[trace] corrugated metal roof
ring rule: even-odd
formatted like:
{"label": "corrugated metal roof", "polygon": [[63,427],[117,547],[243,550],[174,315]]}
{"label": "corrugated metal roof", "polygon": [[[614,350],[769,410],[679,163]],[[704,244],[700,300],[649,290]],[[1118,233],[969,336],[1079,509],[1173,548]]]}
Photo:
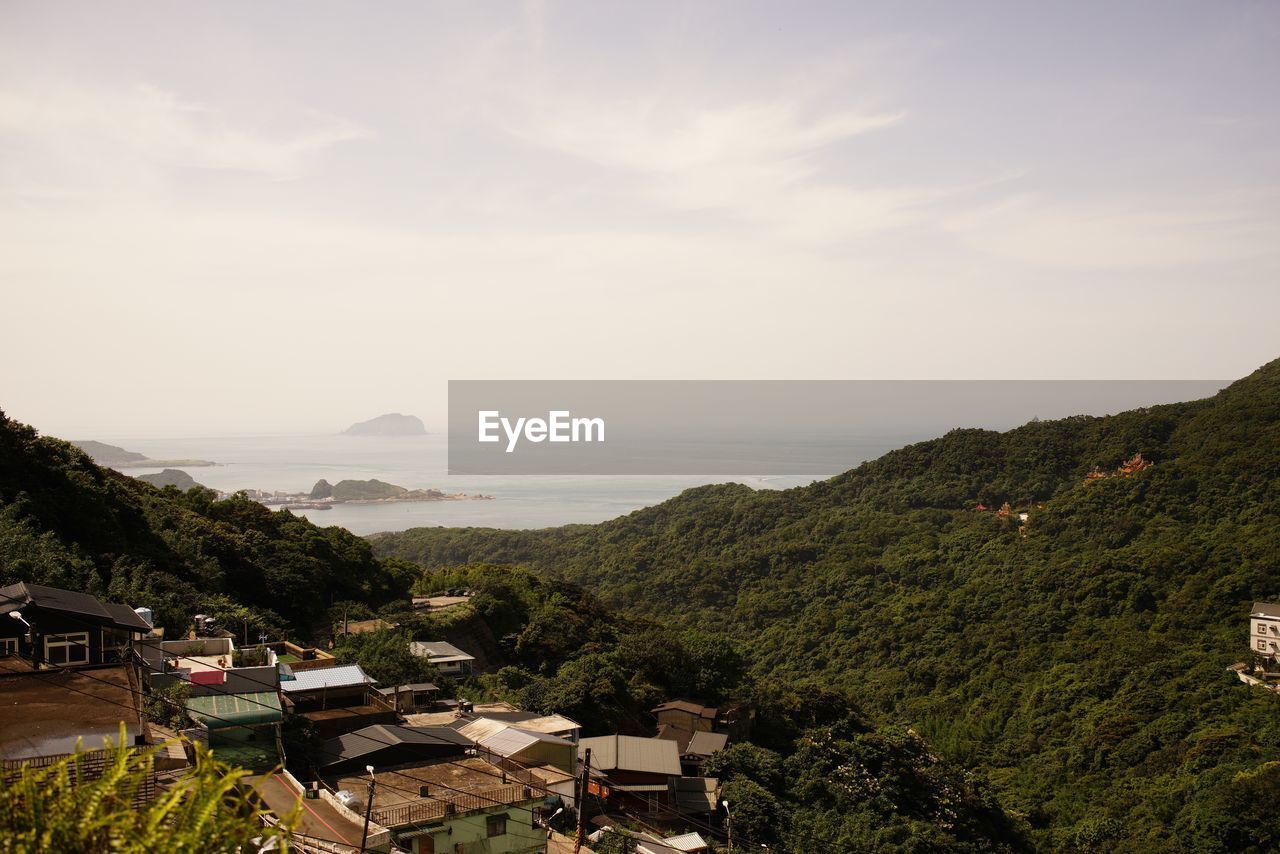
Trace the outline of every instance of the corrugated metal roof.
{"label": "corrugated metal roof", "polygon": [[357,664],[335,667],[296,671],[292,680],[282,679],[280,687],[285,693],[295,693],[333,688],[352,687],[375,683]]}
{"label": "corrugated metal roof", "polygon": [[416,641],[410,643],[410,651],[415,655],[441,661],[473,661],[474,657],[447,642],[424,642]]}
{"label": "corrugated metal roof", "polygon": [[591,767],[602,770],[625,770],[673,776],[681,776],[678,745],[673,741],[662,739],[617,735],[580,739],[580,749],[592,749]]}
{"label": "corrugated metal roof", "polygon": [[545,732],[525,730],[503,722],[484,718],[480,718],[458,729],[458,734],[477,744],[503,756],[512,756],[539,742],[568,746],[572,743],[557,736]]}
{"label": "corrugated metal roof", "polygon": [[257,692],[242,694],[217,694],[187,699],[185,706],[191,717],[211,730],[245,725],[281,722],[282,713],[278,695],[273,692]]}
{"label": "corrugated metal roof", "polygon": [[662,839],[663,844],[681,851],[692,852],[704,850],[708,848],[707,844],[699,834],[695,832],[683,834]]}
{"label": "corrugated metal roof", "polygon": [[684,753],[702,756],[710,756],[724,748],[728,740],[728,735],[723,733],[705,732],[695,732],[689,741]]}
{"label": "corrugated metal roof", "polygon": [[458,728],[457,732],[472,741],[478,742],[511,726],[501,721],[484,718],[478,718]]}

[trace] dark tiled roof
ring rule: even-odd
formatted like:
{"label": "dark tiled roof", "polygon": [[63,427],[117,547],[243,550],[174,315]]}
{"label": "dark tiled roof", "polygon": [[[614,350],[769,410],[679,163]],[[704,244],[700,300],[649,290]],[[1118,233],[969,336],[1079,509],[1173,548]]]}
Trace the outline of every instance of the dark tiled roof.
{"label": "dark tiled roof", "polygon": [[321,750],[321,764],[328,765],[366,755],[388,747],[407,745],[433,745],[457,747],[459,753],[472,743],[448,727],[410,727],[394,725],[372,725],[326,741]]}
{"label": "dark tiled roof", "polygon": [[125,604],[115,603],[103,603],[105,608],[112,616],[114,622],[117,627],[144,632],[149,632],[152,628],[135,611]]}
{"label": "dark tiled roof", "polygon": [[0,589],[0,613],[5,613],[25,607],[30,607],[80,616],[96,623],[106,623],[132,631],[149,631],[150,627],[126,605],[115,603],[104,603],[92,595],[29,583],[19,582]]}

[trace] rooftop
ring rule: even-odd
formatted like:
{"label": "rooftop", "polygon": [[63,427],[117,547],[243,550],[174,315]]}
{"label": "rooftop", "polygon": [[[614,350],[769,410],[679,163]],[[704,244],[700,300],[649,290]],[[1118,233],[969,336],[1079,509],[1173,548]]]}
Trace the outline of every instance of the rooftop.
{"label": "rooftop", "polygon": [[104,603],[96,597],[88,594],[23,582],[19,582],[0,588],[0,614],[8,613],[30,607],[77,615],[99,624],[103,623],[134,632],[149,632],[152,628],[128,606],[118,603]]}
{"label": "rooftop", "polygon": [[286,693],[298,693],[328,689],[373,685],[375,683],[357,664],[322,668],[294,672],[291,680],[282,674],[280,689]]}
{"label": "rooftop", "polygon": [[136,698],[127,667],[98,668],[87,671],[65,670],[32,671],[26,663],[17,658],[0,658],[0,759],[18,759],[73,752],[77,738],[83,738],[85,749],[100,749],[105,739],[118,740],[120,724],[125,722],[130,739],[140,732]]}
{"label": "rooftop", "polygon": [[686,754],[708,757],[721,750],[727,745],[728,735],[724,733],[706,732],[698,732],[693,734],[686,747],[682,752]]}
{"label": "rooftop", "polygon": [[[435,761],[416,766],[402,766],[391,772],[374,772],[376,782],[372,807],[375,822],[391,827],[436,820],[443,817],[452,805],[457,812],[467,812],[533,800],[540,800],[542,796],[506,776],[502,769],[476,757],[462,759]],[[335,787],[363,794],[367,790],[368,774],[340,776]],[[414,796],[426,786],[426,796]]]}
{"label": "rooftop", "polygon": [[1251,615],[1256,616],[1262,616],[1280,618],[1280,604],[1276,604],[1259,602],[1255,602],[1252,609]]}
{"label": "rooftop", "polygon": [[189,715],[210,730],[269,723],[278,723],[283,719],[279,696],[274,692],[256,692],[243,694],[216,694],[189,698],[185,704]]}
{"label": "rooftop", "polygon": [[700,717],[714,719],[719,711],[714,707],[705,706],[698,702],[682,699],[677,699],[655,707],[652,711],[655,715],[664,711],[680,711],[696,715]]}
{"label": "rooftop", "polygon": [[448,662],[453,661],[475,661],[474,657],[449,643],[443,641],[431,642],[414,641],[410,643],[410,651],[415,655],[428,658],[432,661]]}
{"label": "rooftop", "polygon": [[322,765],[327,765],[369,754],[386,747],[407,744],[446,745],[461,748],[471,743],[455,731],[447,727],[416,728],[403,726],[378,724],[327,740],[321,749]]}
{"label": "rooftop", "polygon": [[679,751],[675,741],[653,738],[617,735],[581,739],[580,750],[591,749],[591,768],[603,771],[623,770],[679,777],[682,773],[679,758]]}

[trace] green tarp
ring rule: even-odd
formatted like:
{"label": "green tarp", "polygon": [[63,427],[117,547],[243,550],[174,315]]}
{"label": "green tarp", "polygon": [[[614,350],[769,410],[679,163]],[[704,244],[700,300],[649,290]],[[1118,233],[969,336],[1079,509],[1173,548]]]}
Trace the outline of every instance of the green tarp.
{"label": "green tarp", "polygon": [[220,694],[189,698],[185,704],[191,717],[211,730],[237,726],[278,723],[282,720],[282,712],[278,695],[271,692],[224,695]]}

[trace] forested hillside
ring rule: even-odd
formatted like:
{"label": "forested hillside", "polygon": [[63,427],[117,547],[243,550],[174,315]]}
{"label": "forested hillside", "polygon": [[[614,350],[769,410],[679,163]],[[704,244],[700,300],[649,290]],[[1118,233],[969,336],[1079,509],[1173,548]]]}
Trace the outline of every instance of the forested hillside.
{"label": "forested hillside", "polygon": [[[936,755],[919,735],[901,726],[882,726],[863,712],[853,693],[824,687],[755,681],[733,643],[719,634],[620,616],[605,607],[587,590],[511,567],[462,566],[430,572],[396,559],[374,557],[367,542],[340,529],[325,528],[240,498],[216,502],[209,490],[159,489],[100,467],[71,445],[0,416],[0,585],[23,579],[152,606],[171,635],[183,631],[196,611],[220,615],[228,625],[275,636],[309,637],[327,634],[335,610],[361,619],[377,613],[400,627],[341,639],[334,653],[342,661],[357,661],[387,685],[427,678],[422,660],[408,654],[407,641],[439,638],[467,625],[500,639],[501,668],[456,686],[463,697],[509,699],[528,709],[569,714],[582,723],[588,735],[621,732],[651,735],[650,707],[676,696],[698,695],[711,703],[752,697],[760,710],[753,739],[723,753],[716,768],[734,802],[737,841],[778,851],[875,850],[983,852],[1025,849],[1022,826],[1006,814],[983,781]],[[435,615],[411,611],[407,594],[415,581],[421,589],[465,587],[476,595],[457,610]],[[129,834],[127,823],[100,812],[95,816]],[[306,737],[287,727],[286,743]],[[177,836],[192,829],[179,823]]]}
{"label": "forested hillside", "polygon": [[197,610],[240,624],[248,618],[248,631],[309,637],[317,625],[327,626],[327,610],[333,601],[356,600],[376,605],[404,598],[418,570],[399,561],[375,558],[367,542],[340,528],[319,528],[286,512],[273,512],[255,502],[238,497],[218,502],[211,490],[160,489],[95,464],[86,453],[64,441],[40,435],[0,413],[0,585],[22,580],[93,593],[155,609],[158,624],[181,630]]}
{"label": "forested hillside", "polygon": [[[1092,418],[1032,423],[1006,433],[964,429],[893,453],[826,482],[783,492],[755,492],[740,486],[706,487],[611,522],[534,532],[422,529],[372,538],[377,552],[440,567],[476,561],[527,564],[546,576],[589,586],[606,603],[630,613],[651,615],[734,637],[754,676],[768,684],[827,686],[854,694],[877,721],[914,727],[937,751],[990,782],[1004,807],[1025,821],[1037,846],[1081,850],[1269,850],[1280,845],[1280,697],[1238,683],[1223,668],[1248,655],[1246,617],[1251,600],[1280,598],[1280,363],[1275,361],[1208,400]],[[1155,465],[1119,468],[1136,453]]]}

